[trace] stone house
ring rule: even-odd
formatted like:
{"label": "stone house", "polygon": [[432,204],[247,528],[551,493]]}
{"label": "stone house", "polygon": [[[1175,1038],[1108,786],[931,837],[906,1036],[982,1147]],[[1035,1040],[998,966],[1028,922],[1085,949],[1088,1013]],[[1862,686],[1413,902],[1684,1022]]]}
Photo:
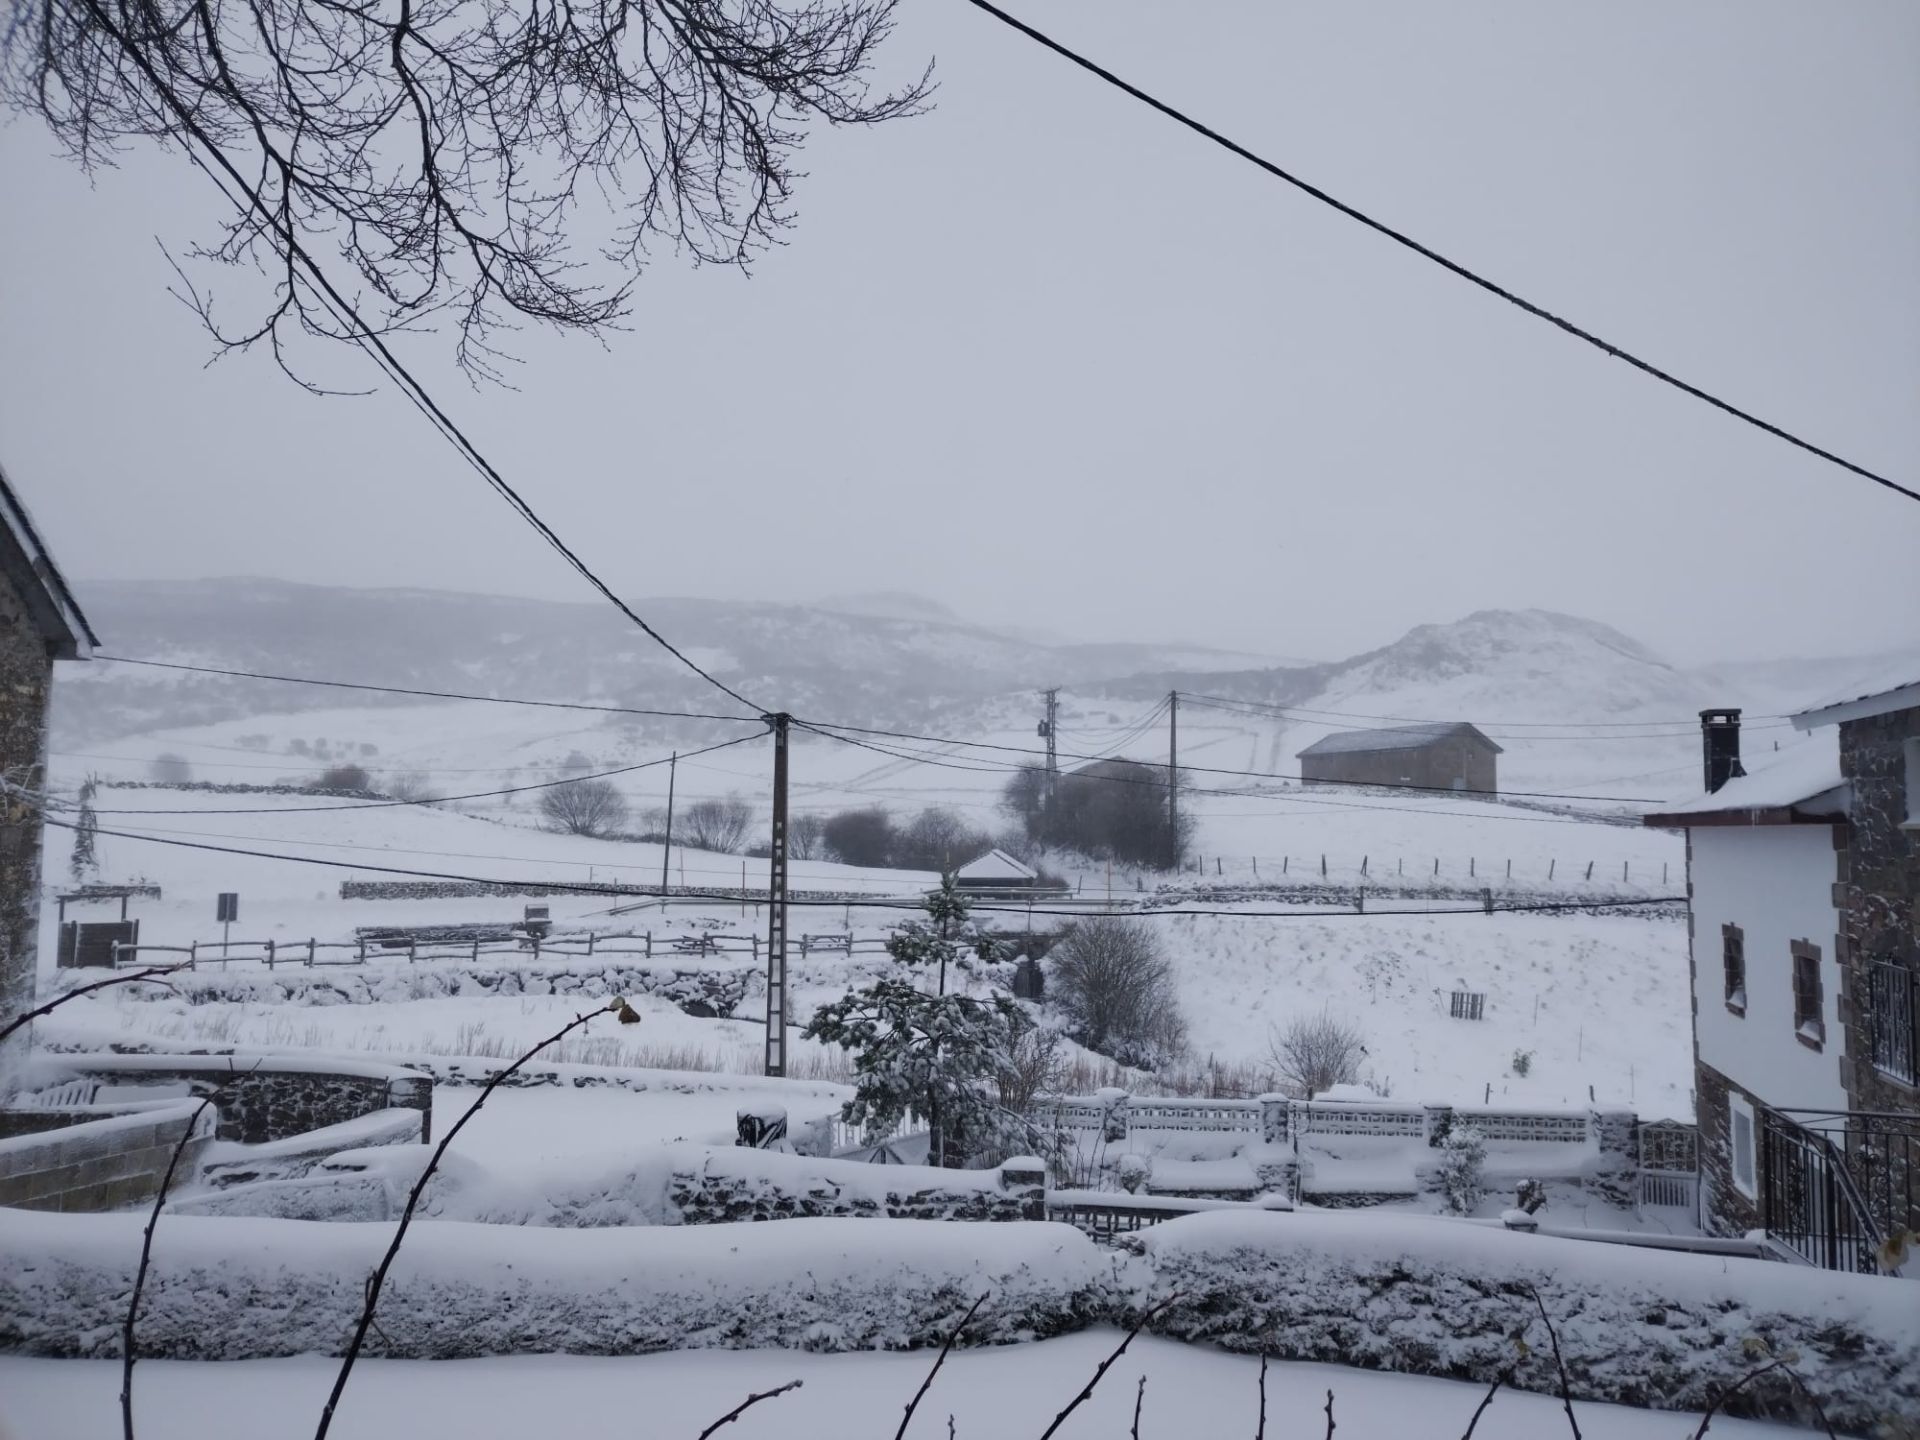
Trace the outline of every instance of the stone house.
{"label": "stone house", "polygon": [[[47,713],[54,661],[87,659],[97,640],[4,471],[0,469],[0,778],[5,788],[0,797],[0,1021],[31,1008],[36,976],[42,837],[38,797],[44,784]],[[0,1071],[26,1046],[24,1029],[7,1041],[9,1054],[0,1055]]]}
{"label": "stone house", "polygon": [[1492,795],[1497,793],[1497,758],[1503,748],[1467,722],[1442,722],[1330,733],[1297,753],[1303,782],[1451,790]]}
{"label": "stone house", "polygon": [[1717,1233],[1763,1232],[1783,1249],[1818,1264],[1847,1269],[1894,1269],[1903,1236],[1920,1230],[1920,1089],[1915,1089],[1916,973],[1920,953],[1920,683],[1898,685],[1791,717],[1809,738],[1751,775],[1740,765],[1740,711],[1703,711],[1704,795],[1646,816],[1646,824],[1682,830],[1686,835],[1697,1124],[1704,1217]]}

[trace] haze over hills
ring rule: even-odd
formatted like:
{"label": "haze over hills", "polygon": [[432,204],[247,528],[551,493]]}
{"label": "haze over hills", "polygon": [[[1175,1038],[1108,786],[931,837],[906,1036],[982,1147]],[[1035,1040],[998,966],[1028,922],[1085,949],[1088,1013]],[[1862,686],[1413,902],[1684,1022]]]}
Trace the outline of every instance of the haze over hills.
{"label": "haze over hills", "polygon": [[[1710,704],[1748,709],[1756,751],[1798,738],[1776,717],[1892,660],[1887,656],[1690,668],[1675,666],[1635,639],[1596,621],[1541,610],[1481,611],[1454,622],[1420,625],[1389,645],[1339,661],[1300,665],[1193,645],[1047,643],[974,625],[915,595],[838,595],[809,606],[676,598],[648,600],[636,607],[692,657],[750,697],[846,724],[922,728],[973,738],[998,731],[1031,736],[1037,688],[1062,686],[1062,749],[1072,754],[1074,733],[1113,734],[1175,688],[1230,703],[1183,706],[1184,755],[1232,757],[1236,767],[1291,772],[1294,753],[1330,730],[1440,718],[1473,720],[1504,745],[1503,783],[1563,787],[1647,776],[1662,794],[1691,784],[1695,714]],[[81,592],[108,654],[427,689],[706,712],[738,710],[604,606],[419,590],[354,590],[249,578],[189,582],[96,582]],[[103,663],[68,667],[57,693],[56,738],[72,745],[267,714],[390,703],[373,695]],[[647,726],[654,739],[703,734],[700,722]]]}

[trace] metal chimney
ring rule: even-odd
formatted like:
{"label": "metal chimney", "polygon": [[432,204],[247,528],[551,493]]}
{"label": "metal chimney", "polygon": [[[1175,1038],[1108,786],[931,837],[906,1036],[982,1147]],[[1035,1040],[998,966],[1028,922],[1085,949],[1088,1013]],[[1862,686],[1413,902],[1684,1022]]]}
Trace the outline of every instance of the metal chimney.
{"label": "metal chimney", "polygon": [[1702,730],[1704,779],[1706,791],[1710,794],[1719,791],[1730,779],[1746,775],[1740,759],[1740,708],[1704,709],[1700,714]]}

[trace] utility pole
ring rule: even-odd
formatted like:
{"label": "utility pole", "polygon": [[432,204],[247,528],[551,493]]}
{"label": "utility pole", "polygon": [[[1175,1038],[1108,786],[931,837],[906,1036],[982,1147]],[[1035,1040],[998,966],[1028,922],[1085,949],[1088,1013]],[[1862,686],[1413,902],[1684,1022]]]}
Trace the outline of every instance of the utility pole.
{"label": "utility pole", "polygon": [[1044,690],[1045,717],[1038,728],[1038,734],[1046,741],[1043,802],[1046,815],[1050,819],[1055,808],[1059,771],[1057,751],[1057,732],[1058,688]]}
{"label": "utility pole", "polygon": [[1169,693],[1169,755],[1167,773],[1169,838],[1168,843],[1168,870],[1177,870],[1179,863],[1179,827],[1177,777],[1177,735],[1178,691],[1174,690]]}
{"label": "utility pole", "polygon": [[661,889],[662,909],[664,913],[664,904],[669,884],[669,867],[674,807],[675,781],[677,769],[677,750],[670,756],[669,793],[667,799],[665,834],[663,849]]}
{"label": "utility pole", "polygon": [[766,1056],[765,1073],[769,1076],[785,1076],[787,1065],[788,992],[787,987],[788,808],[789,735],[791,716],[784,712],[764,716],[772,728],[774,740],[774,766],[769,874],[769,899]]}

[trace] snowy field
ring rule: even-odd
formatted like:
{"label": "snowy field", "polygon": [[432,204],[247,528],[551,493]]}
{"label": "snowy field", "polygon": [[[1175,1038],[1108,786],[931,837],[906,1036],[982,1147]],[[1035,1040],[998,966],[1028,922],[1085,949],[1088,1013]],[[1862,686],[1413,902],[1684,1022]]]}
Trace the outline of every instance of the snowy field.
{"label": "snowy field", "polygon": [[[932,1362],[926,1353],[692,1352],[616,1358],[537,1356],[430,1362],[361,1361],[331,1431],[340,1440],[516,1440],[563,1432],[587,1440],[691,1440],[747,1396],[798,1379],[802,1388],[756,1407],[720,1432],[729,1440],[832,1440],[889,1434]],[[135,1372],[136,1419],[141,1440],[286,1440],[309,1435],[338,1365],[329,1359],[303,1358],[230,1363],[142,1362]],[[1140,1376],[1147,1376],[1138,1433],[1146,1440],[1199,1440],[1254,1435],[1259,1411],[1259,1361],[1144,1336],[1109,1371],[1094,1394],[1057,1433],[1065,1440],[1116,1440],[1130,1431]],[[959,1351],[949,1357],[917,1412],[909,1436],[945,1437],[950,1414],[957,1440],[1039,1435],[1119,1341],[1118,1332],[1097,1331],[1014,1347]],[[1269,1436],[1320,1435],[1329,1388],[1341,1440],[1417,1440],[1461,1434],[1486,1391],[1479,1385],[1300,1363],[1277,1363],[1266,1374]],[[75,1440],[118,1432],[119,1363],[0,1358],[0,1436],[7,1440]],[[1569,1432],[1557,1398],[1502,1391],[1473,1432],[1483,1440],[1537,1440]],[[1692,1432],[1694,1417],[1578,1402],[1580,1432],[1594,1440],[1668,1440]],[[1716,1416],[1711,1433],[1734,1440],[1811,1432]]]}

